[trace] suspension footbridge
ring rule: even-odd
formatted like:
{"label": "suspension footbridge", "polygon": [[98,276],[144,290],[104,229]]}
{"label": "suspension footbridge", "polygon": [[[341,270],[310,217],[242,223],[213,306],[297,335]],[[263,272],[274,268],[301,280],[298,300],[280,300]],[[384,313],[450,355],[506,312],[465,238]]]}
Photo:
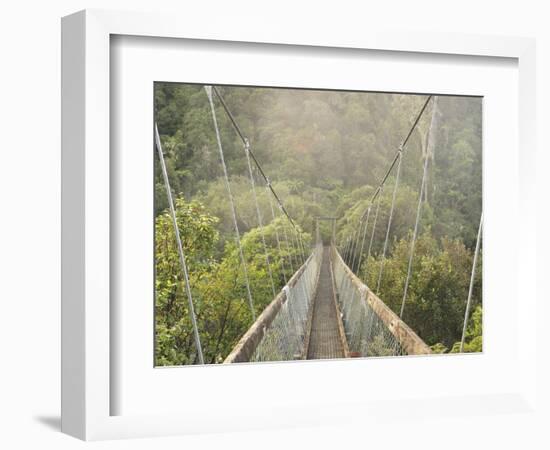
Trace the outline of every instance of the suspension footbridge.
{"label": "suspension footbridge", "polygon": [[[291,216],[251,148],[250,143],[216,87],[205,86],[220,158],[243,276],[247,301],[252,315],[252,323],[225,359],[226,364],[245,362],[277,361],[430,354],[432,350],[403,320],[411,278],[429,159],[424,157],[414,225],[410,240],[406,281],[402,289],[401,309],[395,313],[377,294],[384,275],[384,264],[389,248],[389,240],[402,162],[407,144],[429,104],[433,103],[430,130],[437,120],[436,108],[437,96],[427,96],[384,175],[369,200],[367,207],[347,237],[337,243],[335,230],[338,217],[315,217],[317,239],[313,245],[307,245],[301,228]],[[236,208],[226,164],[214,100],[219,101],[243,145],[267,272],[266,282],[271,288],[273,299],[261,312],[257,312],[247,270],[247,260],[243,250]],[[155,146],[160,160],[176,237],[176,241],[199,364],[204,362],[201,344],[201,331],[197,324],[193,297],[189,284],[189,272],[181,240],[158,128],[155,126]],[[277,293],[272,256],[268,251],[264,231],[266,221],[259,206],[257,192],[258,183],[252,169],[257,170],[259,181],[268,193],[272,219],[282,217],[288,225],[275,232],[276,246],[283,271],[284,287]],[[385,236],[375,286],[367,286],[359,276],[370,259],[376,226],[385,226]],[[461,345],[462,350],[469,316],[477,258],[480,248],[482,221],[481,215],[471,273],[470,288],[465,303],[464,322]],[[380,215],[382,193],[392,172],[395,172],[391,203],[385,224],[381,224]],[[324,220],[332,221],[332,237],[324,241],[320,238],[319,223]]]}
{"label": "suspension footbridge", "polygon": [[308,359],[325,359],[374,356],[384,356],[431,353],[430,348],[360,280],[352,272],[333,245],[323,247],[319,242],[311,255],[289,283],[262,313],[226,359],[225,363],[256,361],[274,361]]}

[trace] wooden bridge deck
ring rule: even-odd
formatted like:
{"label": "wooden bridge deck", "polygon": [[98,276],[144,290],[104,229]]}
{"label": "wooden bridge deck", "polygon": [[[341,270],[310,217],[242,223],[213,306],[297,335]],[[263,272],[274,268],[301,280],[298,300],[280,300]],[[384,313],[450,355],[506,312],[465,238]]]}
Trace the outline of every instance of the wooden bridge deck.
{"label": "wooden bridge deck", "polygon": [[340,319],[337,313],[332,284],[332,276],[329,259],[330,257],[330,250],[328,246],[323,249],[323,258],[321,266],[316,294],[314,298],[308,349],[307,354],[307,359],[322,359],[345,358],[344,345],[342,341],[339,326]]}

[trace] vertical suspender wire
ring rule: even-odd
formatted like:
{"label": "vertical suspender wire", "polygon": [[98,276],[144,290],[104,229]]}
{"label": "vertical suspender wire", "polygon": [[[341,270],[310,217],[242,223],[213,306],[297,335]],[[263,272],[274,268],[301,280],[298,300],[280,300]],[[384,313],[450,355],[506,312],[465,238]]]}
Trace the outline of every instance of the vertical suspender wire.
{"label": "vertical suspender wire", "polygon": [[305,236],[305,232],[304,235],[300,234],[301,238],[301,240],[305,256],[305,259],[309,258],[310,255],[312,251],[312,234],[310,237],[309,245],[306,244]]}
{"label": "vertical suspender wire", "polygon": [[345,239],[345,240],[343,243],[343,251],[342,256],[344,260],[347,258],[347,253],[349,246],[350,238],[348,235]]}
{"label": "vertical suspender wire", "polygon": [[362,231],[365,224],[364,220],[360,220],[359,225],[357,240],[357,241],[354,253],[352,259],[350,268],[355,274],[356,263],[357,257],[359,253],[360,248],[360,244],[363,233],[360,231]]}
{"label": "vertical suspender wire", "polygon": [[349,236],[346,236],[344,241],[343,244],[343,249],[342,256],[344,260],[347,256],[347,250],[349,246],[349,242],[350,240]]}
{"label": "vertical suspender wire", "polygon": [[375,210],[375,214],[373,222],[373,226],[370,239],[367,253],[367,257],[365,269],[365,283],[368,276],[369,261],[371,254],[374,239],[377,222],[382,194],[382,188],[379,188],[380,192],[378,196],[378,200],[377,205]]}
{"label": "vertical suspender wire", "polygon": [[418,202],[414,229],[409,252],[409,257],[407,273],[405,283],[403,296],[402,303],[400,311],[400,318],[403,318],[404,309],[407,296],[410,279],[412,268],[412,263],[414,255],[414,250],[418,232],[419,222],[421,214],[423,194],[424,194],[425,182],[428,166],[428,162],[429,160],[428,155],[425,155],[425,159],[423,169],[423,173],[420,190]]}
{"label": "vertical suspender wire", "polygon": [[367,210],[366,220],[365,221],[365,225],[363,233],[362,242],[359,255],[358,261],[357,263],[356,274],[360,279],[361,277],[360,272],[362,261],[362,256],[364,251],[364,247],[366,238],[368,225],[369,221],[369,218],[371,210],[371,206],[369,206]]}
{"label": "vertical suspender wire", "polygon": [[315,227],[316,236],[315,243],[316,245],[320,243],[321,241],[320,235],[319,222],[317,218],[316,221],[316,229]]}
{"label": "vertical suspender wire", "polygon": [[338,240],[338,238],[335,240],[339,241],[334,243],[339,252],[342,254],[344,242],[344,238],[342,235]]}
{"label": "vertical suspender wire", "polygon": [[302,249],[302,251],[304,255],[304,261],[305,263],[308,259],[311,253],[311,248],[306,245],[305,236],[301,233],[299,233],[300,241]]}
{"label": "vertical suspender wire", "polygon": [[476,272],[477,262],[480,246],[482,232],[483,222],[483,214],[482,212],[480,219],[473,261],[470,282],[468,295],[463,327],[460,349],[461,354],[464,349],[465,339],[466,333],[470,310],[473,290],[475,276]]}
{"label": "vertical suspender wire", "polygon": [[358,231],[356,227],[351,235],[351,239],[350,248],[348,254],[347,263],[348,267],[351,265],[351,261],[353,257],[354,250],[356,243]]}
{"label": "vertical suspender wire", "polygon": [[293,228],[289,228],[290,238],[291,236],[291,241],[293,245],[293,248],[297,263],[297,268],[299,269],[303,263],[301,256],[301,252],[298,245],[296,237],[296,232]]}
{"label": "vertical suspender wire", "polygon": [[302,256],[304,260],[304,262],[306,261],[309,255],[309,252],[307,251],[305,241],[303,235],[303,230],[299,229],[301,230],[298,230],[298,235],[300,246],[302,252]]}
{"label": "vertical suspender wire", "polygon": [[[409,258],[406,278],[404,287],[402,303],[400,311],[400,318],[403,318],[404,310],[408,292],[408,288],[409,286],[415,247],[422,207],[422,203],[426,181],[429,162],[429,156],[427,151],[426,153],[423,168],[423,173],[421,183],[414,228],[409,253]],[[432,110],[432,114],[431,123],[429,131],[430,133],[435,118],[437,97],[434,97],[434,107]],[[428,135],[427,148],[430,144],[431,134]],[[431,98],[431,95],[428,100]]]}
{"label": "vertical suspender wire", "polygon": [[[305,254],[303,241],[301,236],[301,232],[297,230],[296,234],[297,234],[298,243],[302,252],[303,264],[305,264],[307,260]],[[312,300],[312,296],[310,294],[310,288],[307,283],[308,282],[304,283],[304,290],[308,303]],[[303,273],[305,276],[309,272],[305,269]]]}
{"label": "vertical suspender wire", "polygon": [[303,255],[303,251],[301,249],[298,237],[298,231],[295,229],[291,229],[291,233],[294,243],[297,253],[298,251],[298,256],[299,266],[303,265],[304,261]]}
{"label": "vertical suspender wire", "polygon": [[[275,223],[276,217],[271,196],[271,192],[270,192],[268,187],[266,184],[266,190],[270,206],[272,218],[272,222],[275,228],[275,234],[277,246],[279,254],[280,262],[285,286],[287,283],[287,279],[285,263],[283,253],[282,255],[282,250],[281,246],[279,233],[277,227]],[[291,275],[292,277],[292,272]]]}
{"label": "vertical suspender wire", "polygon": [[348,251],[346,257],[346,263],[349,267],[351,256],[353,251],[354,243],[357,232],[356,228],[352,233],[350,237],[349,246]]}
{"label": "vertical suspender wire", "polygon": [[[352,268],[356,250],[360,237],[360,233],[362,226],[362,220],[359,221],[359,226],[356,231],[352,237],[352,245],[349,257],[349,261],[348,266],[353,272],[353,268]],[[350,302],[349,303],[349,310],[348,314],[350,314],[352,309],[352,304],[353,306],[357,290],[353,289]]]}
{"label": "vertical suspender wire", "polygon": [[382,277],[387,249],[389,237],[393,216],[395,204],[396,196],[398,188],[402,159],[402,146],[399,150],[398,163],[397,162],[396,176],[389,216],[385,239],[383,249],[378,278],[376,291],[378,295],[379,294]]}
{"label": "vertical suspender wire", "polygon": [[299,246],[302,256],[303,262],[305,262],[307,258],[306,259],[305,245],[302,238],[302,234],[301,231],[297,231],[297,237]]}
{"label": "vertical suspender wire", "polygon": [[249,281],[247,267],[241,243],[237,219],[236,210],[233,197],[231,190],[227,168],[225,162],[223,150],[212,96],[212,88],[209,86],[205,86],[205,90],[208,98],[211,110],[221,162],[224,174],[225,183],[228,194],[236,236],[236,240],[238,247],[244,274],[248,300],[252,316],[253,321],[255,321],[256,317]]}
{"label": "vertical suspender wire", "polygon": [[296,253],[297,251],[298,269],[303,263],[303,254],[300,247],[298,238],[297,237],[297,230],[293,228],[290,229],[290,230],[293,243]]}
{"label": "vertical suspender wire", "polygon": [[351,245],[352,236],[348,236],[345,242],[345,244],[343,248],[343,252],[341,254],[343,260],[346,265],[348,265],[348,258]]}
{"label": "vertical suspender wire", "polygon": [[[303,258],[303,252],[300,251],[300,246],[298,234],[298,230],[294,226],[290,231],[291,237],[294,245],[298,252],[297,258],[298,266],[297,270],[303,265],[305,261],[303,259],[300,263],[300,254]],[[311,298],[308,291],[306,287],[306,283],[298,283],[301,285],[304,297],[308,303]]]}
{"label": "vertical suspender wire", "polygon": [[349,267],[351,263],[352,256],[356,238],[357,234],[357,230],[358,229],[354,228],[351,234],[350,239],[350,244],[346,260],[346,263]]}
{"label": "vertical suspender wire", "polygon": [[288,234],[286,228],[288,226],[285,219],[283,218],[282,222],[283,228],[283,237],[286,245],[286,249],[288,253],[288,263],[290,267],[290,274],[288,278],[290,280],[294,274],[294,259],[292,255],[292,249],[290,245],[290,242],[288,238]]}
{"label": "vertical suspender wire", "polygon": [[256,189],[255,184],[249,152],[249,142],[247,138],[244,147],[246,156],[250,180],[252,188],[253,198],[254,199],[257,217],[261,238],[263,245],[267,268],[271,286],[273,295],[274,298],[276,294],[273,278],[269,256],[266,243],[263,222],[262,217],[256,193]]}
{"label": "vertical suspender wire", "polygon": [[293,235],[292,229],[289,223],[285,223],[288,230],[285,230],[289,233],[286,236],[288,240],[286,241],[289,245],[289,250],[291,253],[295,267],[296,272],[300,267],[301,266],[298,254],[297,253],[295,241]]}
{"label": "vertical suspender wire", "polygon": [[204,360],[200,338],[190,285],[189,275],[185,256],[181,240],[179,229],[177,222],[176,213],[171,191],[168,175],[165,162],[157,124],[155,124],[155,142],[160,162],[169,204],[173,225],[181,267],[183,271],[185,287],[193,330],[195,344],[200,364],[204,364]]}
{"label": "vertical suspender wire", "polygon": [[345,250],[343,256],[344,262],[347,264],[349,253],[351,245],[351,236],[348,236],[346,241],[346,245]]}
{"label": "vertical suspender wire", "polygon": [[355,236],[353,242],[352,249],[348,266],[353,272],[353,264],[359,243],[361,235],[361,231],[363,223],[363,221],[359,219],[358,227],[355,232]]}
{"label": "vertical suspender wire", "polygon": [[345,255],[347,247],[347,245],[348,241],[346,237],[342,236],[341,248],[340,250],[342,258],[345,259]]}
{"label": "vertical suspender wire", "polygon": [[301,235],[300,231],[296,230],[295,231],[295,237],[297,246],[301,260],[302,265],[304,264],[306,259],[304,249],[302,245]]}
{"label": "vertical suspender wire", "polygon": [[[347,255],[347,250],[349,246],[350,237],[347,237],[345,244],[343,248],[343,252],[341,253],[341,257],[344,262],[346,261]],[[339,284],[337,288],[337,290],[340,294],[341,295],[344,284],[345,277],[342,277]]]}
{"label": "vertical suspender wire", "polygon": [[347,264],[351,250],[352,243],[353,238],[351,234],[348,238],[347,247],[345,255],[345,260],[346,264]]}
{"label": "vertical suspender wire", "polygon": [[[295,271],[294,266],[293,247],[291,249],[291,244],[288,235],[287,230],[287,226],[286,221],[283,221],[283,231],[284,237],[289,255],[289,260],[291,271],[292,272],[289,278],[290,279],[294,275]],[[296,267],[297,271],[298,267]]]}

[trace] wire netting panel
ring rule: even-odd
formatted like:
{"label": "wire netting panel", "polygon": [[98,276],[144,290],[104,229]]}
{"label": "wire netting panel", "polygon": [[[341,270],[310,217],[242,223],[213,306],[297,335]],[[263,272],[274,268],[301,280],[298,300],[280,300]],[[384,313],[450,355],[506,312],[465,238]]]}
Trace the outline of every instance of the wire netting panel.
{"label": "wire netting panel", "polygon": [[322,258],[322,246],[318,245],[314,250],[312,256],[307,262],[304,270],[292,286],[285,286],[286,299],[270,325],[265,331],[264,335],[249,361],[281,361],[299,359],[303,358],[307,328],[308,315],[315,291],[317,279]]}
{"label": "wire netting panel", "polygon": [[363,356],[390,356],[406,354],[399,342],[368,303],[366,298],[367,292],[366,286],[360,287],[353,283],[341,260],[336,258],[333,268],[335,281],[338,293],[338,300],[350,352]]}

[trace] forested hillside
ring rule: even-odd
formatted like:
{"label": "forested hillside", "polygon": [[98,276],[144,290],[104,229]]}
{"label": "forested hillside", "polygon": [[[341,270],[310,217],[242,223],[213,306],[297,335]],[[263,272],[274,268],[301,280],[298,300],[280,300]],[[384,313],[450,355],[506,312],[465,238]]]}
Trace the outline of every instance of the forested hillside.
{"label": "forested hillside", "polygon": [[[337,244],[354,229],[426,97],[413,95],[234,87],[218,88],[247,137],[256,156],[288,210],[311,244],[316,216],[337,216]],[[429,107],[405,148],[388,249],[379,296],[398,314],[408,262],[408,249],[415,218],[424,158],[430,159],[418,241],[404,320],[437,352],[457,351],[456,343],[460,340],[482,198],[482,103],[480,98],[438,97],[437,111]],[[190,274],[205,357],[207,363],[221,362],[251,323],[230,209],[208,100],[203,86],[159,83],[155,84],[155,112],[173,192],[177,200],[178,221],[190,267]],[[192,332],[161,171],[157,163],[155,175],[156,249],[156,364],[161,365],[193,364],[196,360]],[[249,177],[244,148],[219,103],[217,115],[257,313],[273,298]],[[270,198],[256,172],[258,196],[277,292],[300,260],[294,247],[282,247],[282,260],[276,237],[292,232],[276,207],[272,212]],[[374,236],[372,256],[359,276],[372,288],[377,284],[379,257],[385,236],[393,185],[392,173],[382,194],[378,227]],[[481,351],[481,272],[478,268],[474,294],[474,312],[469,323],[466,351]],[[432,113],[437,115],[437,127],[430,133],[431,146],[426,141]],[[328,223],[321,225],[323,239],[328,242],[330,232]]]}

